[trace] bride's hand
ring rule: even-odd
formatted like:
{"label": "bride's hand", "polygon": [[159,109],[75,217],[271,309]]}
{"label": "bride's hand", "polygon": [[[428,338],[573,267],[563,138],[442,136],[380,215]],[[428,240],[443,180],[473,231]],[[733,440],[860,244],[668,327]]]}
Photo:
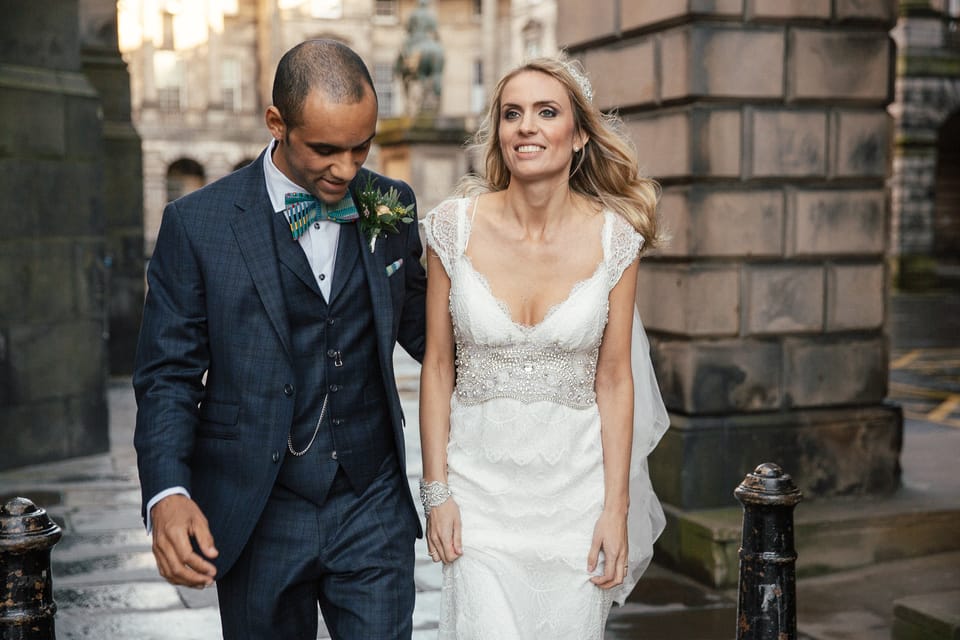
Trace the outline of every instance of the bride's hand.
{"label": "bride's hand", "polygon": [[461,524],[459,508],[452,498],[448,498],[445,502],[438,506],[431,508],[427,521],[427,532],[426,537],[429,554],[434,562],[451,563],[462,555],[461,532]]}
{"label": "bride's hand", "polygon": [[626,515],[604,511],[600,516],[595,526],[592,543],[588,556],[588,572],[593,573],[598,565],[600,550],[604,555],[604,574],[591,578],[591,582],[604,589],[610,589],[623,583],[627,571],[628,557],[627,526]]}

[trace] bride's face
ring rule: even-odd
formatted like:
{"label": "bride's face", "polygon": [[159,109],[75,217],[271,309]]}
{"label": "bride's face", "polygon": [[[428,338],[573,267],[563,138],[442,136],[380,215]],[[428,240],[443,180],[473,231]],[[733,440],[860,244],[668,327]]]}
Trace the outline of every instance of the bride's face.
{"label": "bride's face", "polygon": [[507,82],[502,91],[498,129],[501,153],[513,180],[530,181],[558,178],[566,179],[569,174],[574,146],[582,146],[574,121],[572,105],[566,88],[556,79],[544,73],[530,70],[519,73]]}

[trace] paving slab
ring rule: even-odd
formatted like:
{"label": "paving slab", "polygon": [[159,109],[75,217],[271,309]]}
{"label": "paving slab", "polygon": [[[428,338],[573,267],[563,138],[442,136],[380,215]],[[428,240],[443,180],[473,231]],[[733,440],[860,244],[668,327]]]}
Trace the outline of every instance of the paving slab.
{"label": "paving slab", "polygon": [[58,584],[54,591],[54,597],[61,612],[70,609],[114,610],[121,611],[169,609],[181,606],[182,600],[175,587],[169,584],[152,581],[130,582],[121,584],[87,585],[71,587]]}
{"label": "paving slab", "polygon": [[936,597],[939,593],[960,589],[960,551],[911,559],[879,563],[857,570],[798,580],[797,587],[798,628],[816,640],[866,640],[876,638],[889,638],[893,624],[895,601],[910,597],[912,602],[922,602]]}
{"label": "paving slab", "polygon": [[187,610],[178,608],[159,612],[153,611],[94,611],[90,612],[74,609],[68,609],[57,614],[56,633],[57,640],[109,640],[118,639],[155,640],[222,640],[219,615],[217,609]]}

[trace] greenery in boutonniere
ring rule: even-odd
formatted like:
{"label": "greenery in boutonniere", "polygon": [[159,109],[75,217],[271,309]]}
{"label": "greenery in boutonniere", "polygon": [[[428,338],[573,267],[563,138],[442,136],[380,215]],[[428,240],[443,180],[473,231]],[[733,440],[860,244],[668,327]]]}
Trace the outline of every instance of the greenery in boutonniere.
{"label": "greenery in boutonniere", "polygon": [[414,204],[405,205],[400,202],[400,195],[396,188],[392,187],[385,193],[375,187],[372,177],[368,175],[365,183],[357,191],[357,207],[359,215],[359,224],[364,235],[369,241],[371,253],[374,251],[377,238],[388,233],[399,233],[398,223],[412,223],[414,219],[412,212]]}

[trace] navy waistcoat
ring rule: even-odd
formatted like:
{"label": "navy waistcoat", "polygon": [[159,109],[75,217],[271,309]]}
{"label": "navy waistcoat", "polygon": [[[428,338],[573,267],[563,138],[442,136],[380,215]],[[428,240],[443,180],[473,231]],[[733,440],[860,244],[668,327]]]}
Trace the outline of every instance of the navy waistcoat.
{"label": "navy waistcoat", "polygon": [[[296,380],[295,412],[291,434],[293,450],[300,451],[306,448],[317,427],[326,395],[328,406],[314,441],[306,454],[297,458],[287,451],[277,482],[319,505],[323,502],[338,468],[342,467],[354,491],[359,494],[370,484],[386,457],[395,447],[390,421],[388,402],[378,358],[374,311],[360,252],[368,249],[358,236],[353,223],[341,226],[330,301],[324,301],[305,255],[299,250],[300,259],[293,264],[281,263],[280,273],[284,299],[288,315]],[[276,242],[292,242],[282,216],[277,216],[279,222],[275,227]]]}

